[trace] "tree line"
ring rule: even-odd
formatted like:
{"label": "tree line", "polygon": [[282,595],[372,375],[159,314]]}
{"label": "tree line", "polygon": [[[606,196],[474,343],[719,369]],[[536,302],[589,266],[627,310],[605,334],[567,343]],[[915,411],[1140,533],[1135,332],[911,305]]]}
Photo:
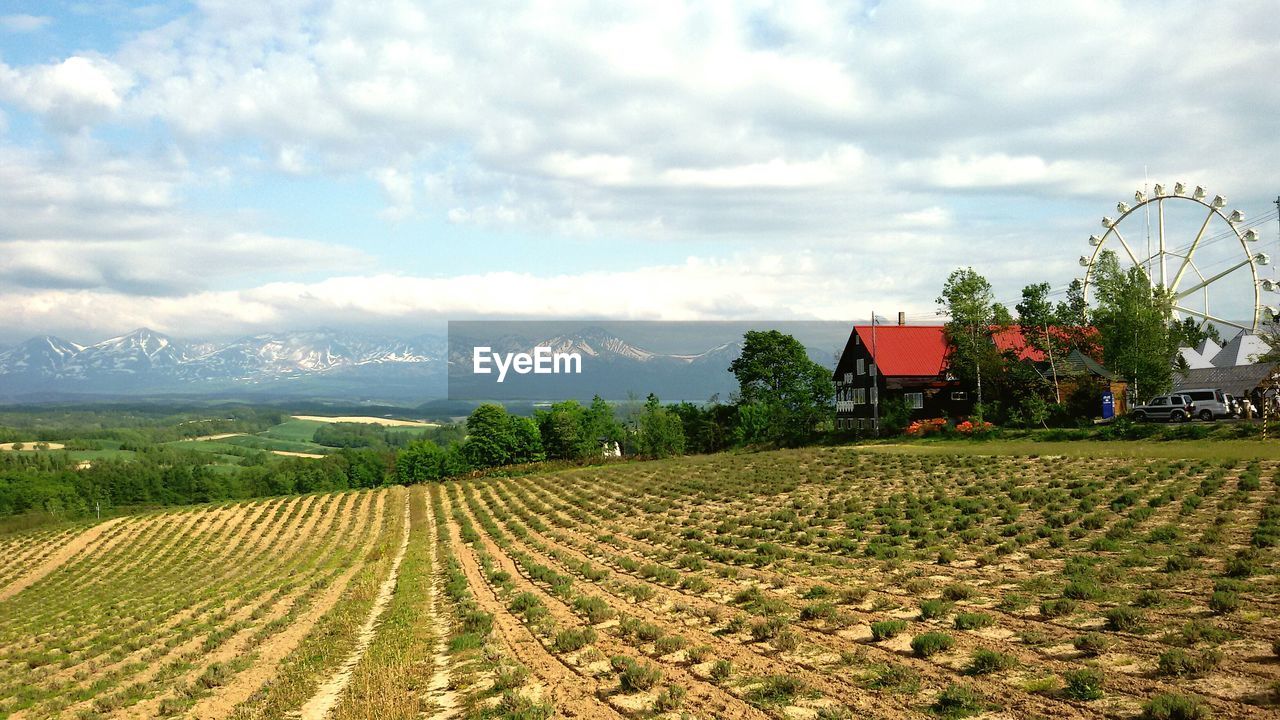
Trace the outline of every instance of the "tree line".
{"label": "tree line", "polygon": [[1016,324],[1026,344],[1060,364],[1075,349],[1126,381],[1139,400],[1171,390],[1180,347],[1195,346],[1207,337],[1222,342],[1216,327],[1200,324],[1189,318],[1179,321],[1173,316],[1173,293],[1150,282],[1140,267],[1123,268],[1114,252],[1102,252],[1092,274],[1093,307],[1086,301],[1081,280],[1071,282],[1062,300],[1052,303],[1049,283],[1026,284],[1013,312],[995,300],[991,284],[971,267],[954,270],[947,279],[937,300],[940,313],[949,317],[944,329],[948,345],[948,369],[962,384],[976,392],[975,416],[1002,424],[1027,426],[1068,425],[1098,415],[1099,392],[1088,383],[1075,384],[1072,392],[1064,394],[1052,387],[1052,382],[1010,351],[1001,351],[993,336]]}

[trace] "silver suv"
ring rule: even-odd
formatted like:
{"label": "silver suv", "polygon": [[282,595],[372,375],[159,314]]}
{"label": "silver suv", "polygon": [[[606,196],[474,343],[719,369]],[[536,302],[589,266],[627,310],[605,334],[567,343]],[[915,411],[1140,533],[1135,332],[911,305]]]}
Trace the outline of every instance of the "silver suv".
{"label": "silver suv", "polygon": [[1188,395],[1195,404],[1195,417],[1204,421],[1208,421],[1218,418],[1227,418],[1232,416],[1232,411],[1228,399],[1221,390],[1217,389],[1202,388],[1196,389],[1178,390],[1179,394]]}
{"label": "silver suv", "polygon": [[1180,394],[1153,397],[1148,403],[1134,407],[1130,413],[1135,421],[1153,420],[1167,420],[1171,422],[1181,422],[1195,416],[1195,404],[1188,395]]}

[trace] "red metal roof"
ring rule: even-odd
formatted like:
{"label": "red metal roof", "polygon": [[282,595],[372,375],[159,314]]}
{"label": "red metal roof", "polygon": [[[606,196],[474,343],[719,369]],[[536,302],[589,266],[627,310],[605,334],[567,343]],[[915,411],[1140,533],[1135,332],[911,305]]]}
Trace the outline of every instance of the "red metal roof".
{"label": "red metal roof", "polygon": [[[1005,328],[996,330],[992,337],[997,350],[1001,352],[1013,352],[1018,360],[1029,360],[1033,362],[1041,362],[1047,359],[1045,353],[1037,348],[1028,344],[1020,326],[1012,325]],[[1050,332],[1056,332],[1056,328],[1051,328]]]}
{"label": "red metal roof", "polygon": [[874,356],[878,372],[886,376],[936,376],[942,373],[947,349],[942,325],[919,326],[877,325],[873,337],[871,325],[859,325],[853,326],[862,342]]}

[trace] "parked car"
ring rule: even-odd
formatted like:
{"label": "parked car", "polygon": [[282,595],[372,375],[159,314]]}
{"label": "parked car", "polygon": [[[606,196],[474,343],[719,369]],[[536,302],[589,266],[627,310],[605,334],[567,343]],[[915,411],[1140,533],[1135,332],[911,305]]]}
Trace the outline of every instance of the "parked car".
{"label": "parked car", "polygon": [[1181,390],[1177,393],[1189,396],[1195,404],[1195,418],[1207,421],[1219,418],[1227,418],[1233,415],[1232,409],[1228,397],[1221,390],[1217,389],[1202,388]]}
{"label": "parked car", "polygon": [[1134,407],[1131,412],[1133,419],[1139,421],[1150,420],[1167,420],[1171,422],[1181,422],[1195,416],[1195,403],[1188,396],[1181,394],[1172,394],[1152,398],[1148,403]]}

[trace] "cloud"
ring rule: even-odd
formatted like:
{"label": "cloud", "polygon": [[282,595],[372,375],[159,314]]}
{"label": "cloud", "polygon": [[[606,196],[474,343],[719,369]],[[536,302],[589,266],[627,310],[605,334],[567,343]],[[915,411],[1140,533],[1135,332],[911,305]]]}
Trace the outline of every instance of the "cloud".
{"label": "cloud", "polygon": [[[391,223],[444,220],[526,239],[554,259],[577,242],[697,247],[699,271],[667,267],[631,278],[610,267],[554,285],[546,265],[525,276],[494,252],[494,275],[442,274],[490,288],[508,283],[534,293],[639,290],[647,280],[670,275],[691,283],[679,307],[732,315],[738,308],[862,312],[866,296],[901,306],[930,300],[949,268],[974,263],[1001,288],[1045,278],[1065,284],[1096,217],[1133,192],[1148,167],[1152,178],[1200,183],[1264,212],[1275,189],[1260,185],[1280,147],[1273,130],[1280,94],[1266,70],[1280,65],[1271,2],[1246,0],[1208,24],[1197,2],[968,4],[930,2],[630,2],[543,7],[444,0],[428,9],[411,0],[297,2],[204,2],[187,14],[129,38],[106,56],[82,53],[51,64],[0,68],[0,99],[75,138],[103,128],[128,138],[82,160],[0,162],[0,242],[14,242],[5,262],[67,302],[97,292],[130,316],[151,311],[110,293],[165,294],[174,309],[191,297],[229,304],[225,323],[306,318],[283,299],[294,290],[382,295],[365,274],[340,286],[298,285],[284,262],[238,249],[227,264],[194,248],[250,237],[267,248],[360,261],[332,247],[301,248],[305,232],[262,234],[234,207],[223,216],[189,211],[187,200],[205,184],[247,169],[330,183],[363,182],[380,204],[362,209]],[[753,293],[750,284],[722,284],[718,271],[759,280],[756,258],[804,256],[819,269],[791,266],[785,291]],[[159,286],[164,262],[195,283],[197,295]],[[141,157],[171,142],[191,166]],[[413,293],[457,291],[460,285],[386,283]],[[209,283],[190,258],[198,258],[226,282]],[[254,288],[229,294],[200,296],[215,286]],[[381,298],[411,316],[426,310]],[[356,312],[355,299],[335,309],[333,313]],[[455,303],[433,311],[476,311]],[[237,262],[260,271],[235,276]]]}
{"label": "cloud", "polygon": [[74,130],[103,120],[120,108],[125,94],[133,83],[130,73],[120,66],[104,58],[73,56],[59,63],[32,67],[12,68],[0,62],[0,97],[8,100],[39,114],[56,127],[63,130]]}
{"label": "cloud", "polygon": [[43,29],[52,23],[52,18],[47,16],[37,16],[26,14],[11,14],[0,16],[0,28],[6,31],[16,33],[29,33]]}
{"label": "cloud", "polygon": [[30,288],[95,289],[144,295],[185,294],[218,281],[259,277],[264,273],[294,275],[320,271],[368,267],[371,259],[355,249],[313,240],[246,231],[235,218],[218,218],[188,211],[181,202],[179,188],[191,181],[181,161],[106,160],[90,149],[85,156],[33,152],[0,144],[0,284]]}
{"label": "cloud", "polygon": [[[525,318],[708,319],[843,319],[865,315],[870,308],[857,298],[864,283],[850,277],[841,269],[853,254],[832,259],[803,254],[795,256],[771,255],[739,255],[728,258],[689,258],[681,264],[551,275],[504,271],[437,277],[419,277],[389,274],[337,276],[311,282],[271,282],[245,289],[148,296],[114,291],[53,287],[31,292],[0,292],[7,311],[7,332],[14,335],[54,330],[77,336],[90,327],[113,333],[141,326],[192,337],[320,326],[391,328],[404,332],[443,320],[483,317]],[[895,283],[870,278],[881,302],[918,314],[932,309],[909,299],[918,284],[935,280],[910,274],[911,261],[885,255],[879,258],[897,274]]]}

